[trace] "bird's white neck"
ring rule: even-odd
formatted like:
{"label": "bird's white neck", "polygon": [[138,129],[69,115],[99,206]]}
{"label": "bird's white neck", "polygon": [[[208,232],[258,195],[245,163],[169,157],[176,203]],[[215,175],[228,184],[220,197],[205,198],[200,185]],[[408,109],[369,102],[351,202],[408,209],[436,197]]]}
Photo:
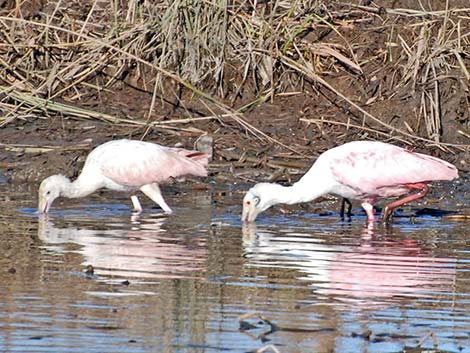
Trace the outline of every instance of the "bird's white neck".
{"label": "bird's white neck", "polygon": [[306,183],[298,182],[290,186],[284,186],[277,184],[272,184],[272,190],[270,192],[271,205],[278,204],[292,204],[311,201],[331,191],[320,183],[315,185],[309,185]]}
{"label": "bird's white neck", "polygon": [[61,187],[61,195],[68,198],[77,198],[86,196],[92,193],[97,190],[97,186],[83,181],[85,180],[79,176],[75,181],[71,182],[70,179],[66,178],[60,187]]}

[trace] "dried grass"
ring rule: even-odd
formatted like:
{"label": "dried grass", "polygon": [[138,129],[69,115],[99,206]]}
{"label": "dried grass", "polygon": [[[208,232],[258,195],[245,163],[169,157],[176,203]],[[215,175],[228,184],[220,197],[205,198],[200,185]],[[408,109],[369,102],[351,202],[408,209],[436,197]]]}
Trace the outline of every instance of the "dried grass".
{"label": "dried grass", "polygon": [[[155,126],[160,124],[157,108],[169,100],[181,101],[183,89],[204,102],[210,120],[230,118],[255,137],[283,145],[250,124],[241,114],[288,91],[298,90],[309,84],[318,89],[326,89],[363,117],[358,126],[400,139],[411,141],[418,139],[427,143],[442,145],[442,125],[443,83],[452,80],[457,88],[468,91],[470,46],[470,8],[435,10],[391,9],[317,0],[282,1],[168,1],[62,1],[50,2],[37,13],[23,14],[18,6],[0,16],[0,126],[11,124],[17,119],[46,118],[50,115],[59,114],[80,119],[97,119],[116,124]],[[124,83],[152,94],[152,102],[145,117],[119,117],[79,107],[89,99]],[[364,108],[370,104],[397,97],[401,89],[419,98],[420,105],[416,110],[416,122],[404,122],[404,129],[395,128],[383,117],[375,117]],[[367,64],[389,69],[390,76],[380,85],[389,87],[371,93],[360,103],[328,80],[339,73],[359,78],[363,77]],[[382,48],[368,56],[358,54],[360,46],[344,35],[344,31],[375,20],[376,30],[388,33],[388,48]],[[241,95],[249,90],[255,98],[233,110]],[[182,123],[176,119],[164,122],[165,126]],[[468,136],[464,126],[461,136]],[[294,152],[295,147],[282,145]]]}

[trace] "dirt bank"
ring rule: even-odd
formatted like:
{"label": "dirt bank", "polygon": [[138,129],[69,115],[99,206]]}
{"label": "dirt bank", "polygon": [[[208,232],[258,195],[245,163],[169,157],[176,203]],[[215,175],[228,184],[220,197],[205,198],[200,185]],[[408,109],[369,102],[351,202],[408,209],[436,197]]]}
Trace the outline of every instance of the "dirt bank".
{"label": "dirt bank", "polygon": [[[114,9],[107,3],[72,1],[66,4],[41,1],[5,2],[0,5],[2,23],[0,33],[4,42],[0,48],[1,67],[0,122],[0,169],[11,182],[34,183],[52,173],[62,172],[72,177],[76,175],[90,149],[106,140],[126,137],[189,147],[203,134],[212,135],[214,148],[213,173],[231,178],[288,180],[307,168],[320,152],[339,144],[356,139],[383,140],[443,158],[455,164],[464,172],[469,170],[470,130],[469,67],[470,10],[466,1],[439,2],[424,8],[411,1],[359,1],[347,3],[336,1],[312,4],[301,1],[289,8],[276,1],[258,2],[255,8],[248,2],[237,2],[224,9],[210,4],[186,7],[180,2],[136,3],[124,2]],[[200,27],[196,36],[189,30],[204,20],[213,25]],[[176,21],[173,25],[162,22],[162,11]],[[208,6],[198,16],[197,6]],[[181,18],[182,13],[189,16],[185,23]]]}

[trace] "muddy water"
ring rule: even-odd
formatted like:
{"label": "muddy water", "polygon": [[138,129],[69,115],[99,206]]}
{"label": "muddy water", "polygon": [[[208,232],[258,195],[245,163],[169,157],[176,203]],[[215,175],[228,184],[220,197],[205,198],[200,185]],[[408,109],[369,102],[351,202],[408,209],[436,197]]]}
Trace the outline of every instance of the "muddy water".
{"label": "muddy water", "polygon": [[[363,226],[365,218],[357,209],[351,221],[340,221],[335,213],[313,214],[301,209],[290,215],[279,216],[279,210],[266,213],[255,226],[243,227],[239,221],[241,193],[166,189],[167,200],[175,208],[175,215],[166,218],[156,209],[148,210],[139,217],[131,217],[128,199],[107,193],[81,200],[59,202],[48,218],[39,218],[34,213],[35,190],[17,189],[0,183],[0,250],[0,352],[241,352],[254,351],[271,344],[281,352],[398,352],[418,346],[452,352],[470,352],[470,252],[468,244],[469,223],[448,221],[439,216],[400,217],[389,227],[377,225],[373,230]],[[440,202],[439,207],[465,209],[468,199],[455,197],[453,203]],[[259,314],[247,315],[240,324],[238,317],[253,312]],[[92,264],[94,271],[84,272]]]}

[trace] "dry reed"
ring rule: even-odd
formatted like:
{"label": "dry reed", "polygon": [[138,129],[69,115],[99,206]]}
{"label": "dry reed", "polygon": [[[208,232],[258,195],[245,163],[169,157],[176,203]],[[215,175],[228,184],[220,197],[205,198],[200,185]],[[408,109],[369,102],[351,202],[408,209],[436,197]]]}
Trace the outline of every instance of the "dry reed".
{"label": "dry reed", "polygon": [[[356,125],[409,143],[417,139],[429,144],[442,145],[443,125],[443,105],[449,94],[446,90],[462,90],[468,92],[470,45],[470,8],[450,8],[448,3],[446,9],[391,9],[317,0],[281,1],[180,1],[95,1],[56,1],[27,14],[18,5],[0,16],[0,98],[0,127],[13,123],[18,119],[46,118],[56,114],[82,119],[96,119],[115,124],[166,126],[197,121],[173,119],[161,123],[157,107],[171,100],[176,106],[185,99],[196,97],[206,107],[207,119],[218,121],[227,117],[253,136],[279,144],[296,153],[296,149],[272,138],[246,120],[243,113],[286,92],[298,90],[310,85],[317,90],[325,89],[363,119],[354,121]],[[148,93],[152,99],[145,117],[120,117],[82,107],[87,100],[94,99],[104,92],[112,91],[120,85],[128,85]],[[397,97],[405,92],[404,97],[419,97],[415,121],[404,121],[401,128],[394,127],[385,116],[375,116],[366,110],[367,106]],[[380,89],[370,92],[358,101],[335,85],[334,77],[339,73],[369,82],[378,81]],[[377,48],[366,56],[368,42],[360,45],[344,32],[366,28],[368,23],[374,23],[374,29],[388,36],[387,47]],[[470,104],[468,99],[460,136],[468,136]],[[245,95],[254,97],[249,103],[239,98]],[[378,77],[365,77],[366,68]],[[333,122],[338,125],[345,124],[343,120]]]}

